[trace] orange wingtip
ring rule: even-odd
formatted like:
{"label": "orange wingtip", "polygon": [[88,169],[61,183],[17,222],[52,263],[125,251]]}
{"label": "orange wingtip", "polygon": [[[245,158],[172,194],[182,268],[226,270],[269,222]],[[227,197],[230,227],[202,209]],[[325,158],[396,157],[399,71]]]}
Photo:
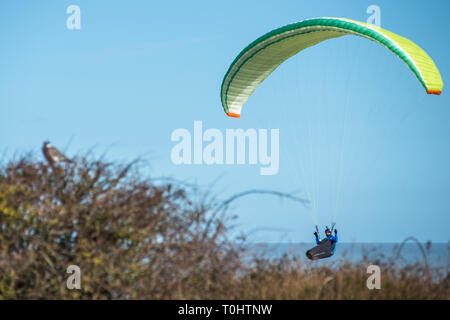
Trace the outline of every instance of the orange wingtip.
{"label": "orange wingtip", "polygon": [[231,117],[240,118],[240,114],[233,113],[227,112],[226,114]]}
{"label": "orange wingtip", "polygon": [[427,93],[430,94],[440,95],[441,93],[441,91],[439,90],[427,90]]}

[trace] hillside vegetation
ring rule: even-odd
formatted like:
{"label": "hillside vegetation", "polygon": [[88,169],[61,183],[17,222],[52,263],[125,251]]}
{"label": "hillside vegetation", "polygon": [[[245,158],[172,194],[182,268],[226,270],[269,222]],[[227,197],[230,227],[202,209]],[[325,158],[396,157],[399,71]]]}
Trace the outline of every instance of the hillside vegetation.
{"label": "hillside vegetation", "polygon": [[[298,258],[285,256],[279,260],[253,256],[249,258],[245,250],[245,237],[229,239],[231,216],[219,200],[191,185],[167,179],[153,180],[141,172],[140,163],[114,164],[88,156],[76,157],[73,162],[52,167],[27,155],[4,163],[0,169],[0,299],[416,299],[449,299],[449,279],[447,274],[431,275],[429,268],[419,265],[396,268],[389,262],[379,261],[382,272],[382,290],[368,290],[366,286],[367,275],[364,261],[358,264],[341,263],[335,267],[319,267]],[[67,290],[67,269],[72,264],[81,268],[81,290]]]}

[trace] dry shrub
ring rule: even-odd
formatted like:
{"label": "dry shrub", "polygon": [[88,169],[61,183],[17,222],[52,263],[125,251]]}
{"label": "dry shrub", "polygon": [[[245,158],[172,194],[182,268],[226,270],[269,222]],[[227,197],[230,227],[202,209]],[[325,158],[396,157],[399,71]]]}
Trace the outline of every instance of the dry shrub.
{"label": "dry shrub", "polygon": [[[30,299],[48,298],[53,299],[75,298],[94,299],[200,298],[209,292],[221,291],[220,279],[231,279],[239,265],[238,252],[225,237],[225,219],[222,212],[211,213],[206,202],[195,203],[190,199],[196,191],[169,182],[156,184],[139,174],[137,163],[126,165],[116,165],[81,157],[73,163],[50,168],[42,162],[34,161],[30,155],[5,164],[0,173],[0,298],[9,299],[21,298]],[[78,265],[82,272],[82,290],[67,290],[66,285],[66,270],[69,265]]]}

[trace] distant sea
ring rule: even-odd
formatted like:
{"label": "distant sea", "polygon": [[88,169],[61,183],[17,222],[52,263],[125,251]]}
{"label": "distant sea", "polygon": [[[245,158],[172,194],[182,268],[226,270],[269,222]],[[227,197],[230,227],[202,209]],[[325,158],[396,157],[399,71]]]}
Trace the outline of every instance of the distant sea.
{"label": "distant sea", "polygon": [[[394,259],[397,265],[411,265],[417,263],[424,264],[426,262],[430,267],[437,268],[443,268],[448,271],[450,263],[450,243],[421,243],[407,242],[402,244],[400,243],[338,243],[335,253],[331,258],[313,262],[316,263],[326,263],[344,261],[353,263],[362,262],[365,257],[368,262],[381,261],[386,261],[390,258]],[[246,246],[249,251],[259,256],[263,255],[268,258],[280,258],[285,254],[292,256],[294,255],[306,260],[305,252],[316,245],[313,243],[253,243]]]}

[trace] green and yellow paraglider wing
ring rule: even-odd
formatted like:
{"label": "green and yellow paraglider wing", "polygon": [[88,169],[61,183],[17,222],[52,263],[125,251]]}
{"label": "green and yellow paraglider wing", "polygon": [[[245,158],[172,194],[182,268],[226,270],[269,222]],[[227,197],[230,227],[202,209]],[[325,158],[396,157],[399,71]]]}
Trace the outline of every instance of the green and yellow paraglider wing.
{"label": "green and yellow paraglider wing", "polygon": [[441,94],[443,83],[439,72],[433,61],[426,52],[410,40],[376,26],[343,18],[316,18],[290,24],[272,31],[260,37],[245,48],[235,59],[229,68],[222,83],[221,92],[222,105],[226,113],[232,117],[239,117],[243,106],[249,97],[263,80],[269,76],[277,67],[287,59],[306,48],[326,40],[349,34],[361,36],[379,43],[402,59],[416,76],[428,94]]}

